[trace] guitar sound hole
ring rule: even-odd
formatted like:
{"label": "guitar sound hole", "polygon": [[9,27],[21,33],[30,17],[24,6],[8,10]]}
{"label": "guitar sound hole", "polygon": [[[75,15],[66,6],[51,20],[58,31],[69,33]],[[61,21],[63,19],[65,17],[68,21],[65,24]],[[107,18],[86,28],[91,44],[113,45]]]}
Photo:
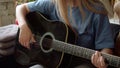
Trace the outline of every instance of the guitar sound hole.
{"label": "guitar sound hole", "polygon": [[52,37],[47,35],[47,37],[46,35],[42,42],[43,49],[48,50],[51,48],[52,38]]}
{"label": "guitar sound hole", "polygon": [[52,45],[53,40],[55,40],[55,38],[53,34],[49,32],[48,32],[44,34],[41,38],[39,43],[42,51],[46,53],[51,52],[53,50]]}

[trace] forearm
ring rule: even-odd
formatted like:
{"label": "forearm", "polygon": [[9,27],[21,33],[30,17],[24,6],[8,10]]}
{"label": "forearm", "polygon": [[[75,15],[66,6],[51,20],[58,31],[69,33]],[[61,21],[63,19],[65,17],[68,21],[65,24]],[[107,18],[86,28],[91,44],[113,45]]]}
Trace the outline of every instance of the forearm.
{"label": "forearm", "polygon": [[25,17],[27,13],[28,15],[29,11],[26,5],[27,4],[23,4],[16,7],[16,17],[18,21],[19,27],[20,27],[25,24],[26,24],[26,22]]}

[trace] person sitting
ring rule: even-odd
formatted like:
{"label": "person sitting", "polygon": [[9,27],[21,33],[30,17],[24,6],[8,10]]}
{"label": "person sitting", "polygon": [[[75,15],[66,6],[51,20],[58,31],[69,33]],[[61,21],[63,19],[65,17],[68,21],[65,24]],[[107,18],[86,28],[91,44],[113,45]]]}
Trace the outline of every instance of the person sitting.
{"label": "person sitting", "polygon": [[81,61],[77,62],[76,60],[77,63],[82,63],[78,65],[74,63],[73,63],[71,67],[73,68],[77,67],[80,68],[84,67],[82,68],[107,68],[108,66],[105,62],[105,60],[103,56],[102,57],[101,52],[108,53],[108,54],[112,54],[112,48],[114,48],[114,41],[112,37],[112,33],[109,21],[107,14],[107,12],[104,7],[102,3],[98,0],[38,0],[36,1],[23,4],[20,5],[16,7],[16,18],[17,18],[20,30],[19,37],[19,41],[21,45],[29,49],[30,49],[30,45],[29,44],[30,40],[33,42],[35,42],[35,40],[31,31],[27,24],[27,22],[25,18],[27,14],[31,12],[38,11],[49,16],[50,16],[51,20],[58,20],[63,22],[69,26],[70,26],[78,33],[78,37],[76,45],[92,49],[97,51],[92,55],[91,60],[92,61],[89,61],[85,59],[81,58]]}

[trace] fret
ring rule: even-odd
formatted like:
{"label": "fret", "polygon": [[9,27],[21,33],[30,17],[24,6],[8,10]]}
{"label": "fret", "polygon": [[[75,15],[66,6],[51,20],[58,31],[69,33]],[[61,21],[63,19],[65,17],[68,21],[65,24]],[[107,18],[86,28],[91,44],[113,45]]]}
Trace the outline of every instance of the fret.
{"label": "fret", "polygon": [[85,48],[84,51],[85,51],[84,54],[84,58],[85,56],[88,60],[87,56],[87,52]]}
{"label": "fret", "polygon": [[118,66],[116,67],[120,67],[120,63],[119,65],[120,61],[120,59],[118,59],[118,63],[117,64]]}
{"label": "fret", "polygon": [[[91,59],[91,57],[90,52],[92,52],[87,49],[86,50],[86,54],[87,54],[86,58]],[[90,56],[90,57],[89,58],[89,56]]]}
{"label": "fret", "polygon": [[110,59],[108,59],[111,63],[112,61],[112,57],[111,56],[107,57]]}
{"label": "fret", "polygon": [[85,58],[85,48],[82,53],[83,53],[83,56],[81,57]]}
{"label": "fret", "polygon": [[86,49],[86,58],[88,59],[92,59],[88,57],[91,55],[90,54],[90,51]]}
{"label": "fret", "polygon": [[84,48],[81,48],[81,52],[79,48],[79,53],[82,53],[80,54],[79,55],[79,56],[84,57]]}
{"label": "fret", "polygon": [[[76,51],[74,51],[74,53],[75,55],[79,55],[79,53],[81,53],[80,51],[78,51],[79,50],[79,48],[75,48]],[[77,51],[78,51],[78,52]]]}
{"label": "fret", "polygon": [[119,64],[119,59],[117,58],[115,58],[116,62],[116,65],[119,66],[119,65],[118,62]]}

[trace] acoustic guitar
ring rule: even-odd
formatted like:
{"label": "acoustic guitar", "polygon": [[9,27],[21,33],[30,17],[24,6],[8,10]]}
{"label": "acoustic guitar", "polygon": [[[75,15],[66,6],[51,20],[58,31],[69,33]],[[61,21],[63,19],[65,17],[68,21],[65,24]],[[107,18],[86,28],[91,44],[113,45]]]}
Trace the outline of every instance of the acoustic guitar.
{"label": "acoustic guitar", "polygon": [[[60,21],[52,21],[48,19],[42,14],[38,12],[32,12],[28,14],[27,15],[26,17],[27,23],[29,27],[33,33],[36,41],[35,43],[30,43],[30,45],[31,49],[29,50],[25,48],[17,41],[17,53],[16,58],[17,62],[21,64],[22,65],[28,65],[37,64],[35,63],[40,64],[47,68],[69,68],[69,66],[73,57],[73,56],[80,57],[90,60],[93,53],[95,53],[95,50],[93,50],[86,48],[75,45],[76,40],[77,38],[74,32],[71,28],[62,22]],[[120,57],[115,56],[113,55],[102,53],[102,56],[105,58],[109,65],[116,67],[120,67]],[[18,33],[19,35],[19,32]]]}

